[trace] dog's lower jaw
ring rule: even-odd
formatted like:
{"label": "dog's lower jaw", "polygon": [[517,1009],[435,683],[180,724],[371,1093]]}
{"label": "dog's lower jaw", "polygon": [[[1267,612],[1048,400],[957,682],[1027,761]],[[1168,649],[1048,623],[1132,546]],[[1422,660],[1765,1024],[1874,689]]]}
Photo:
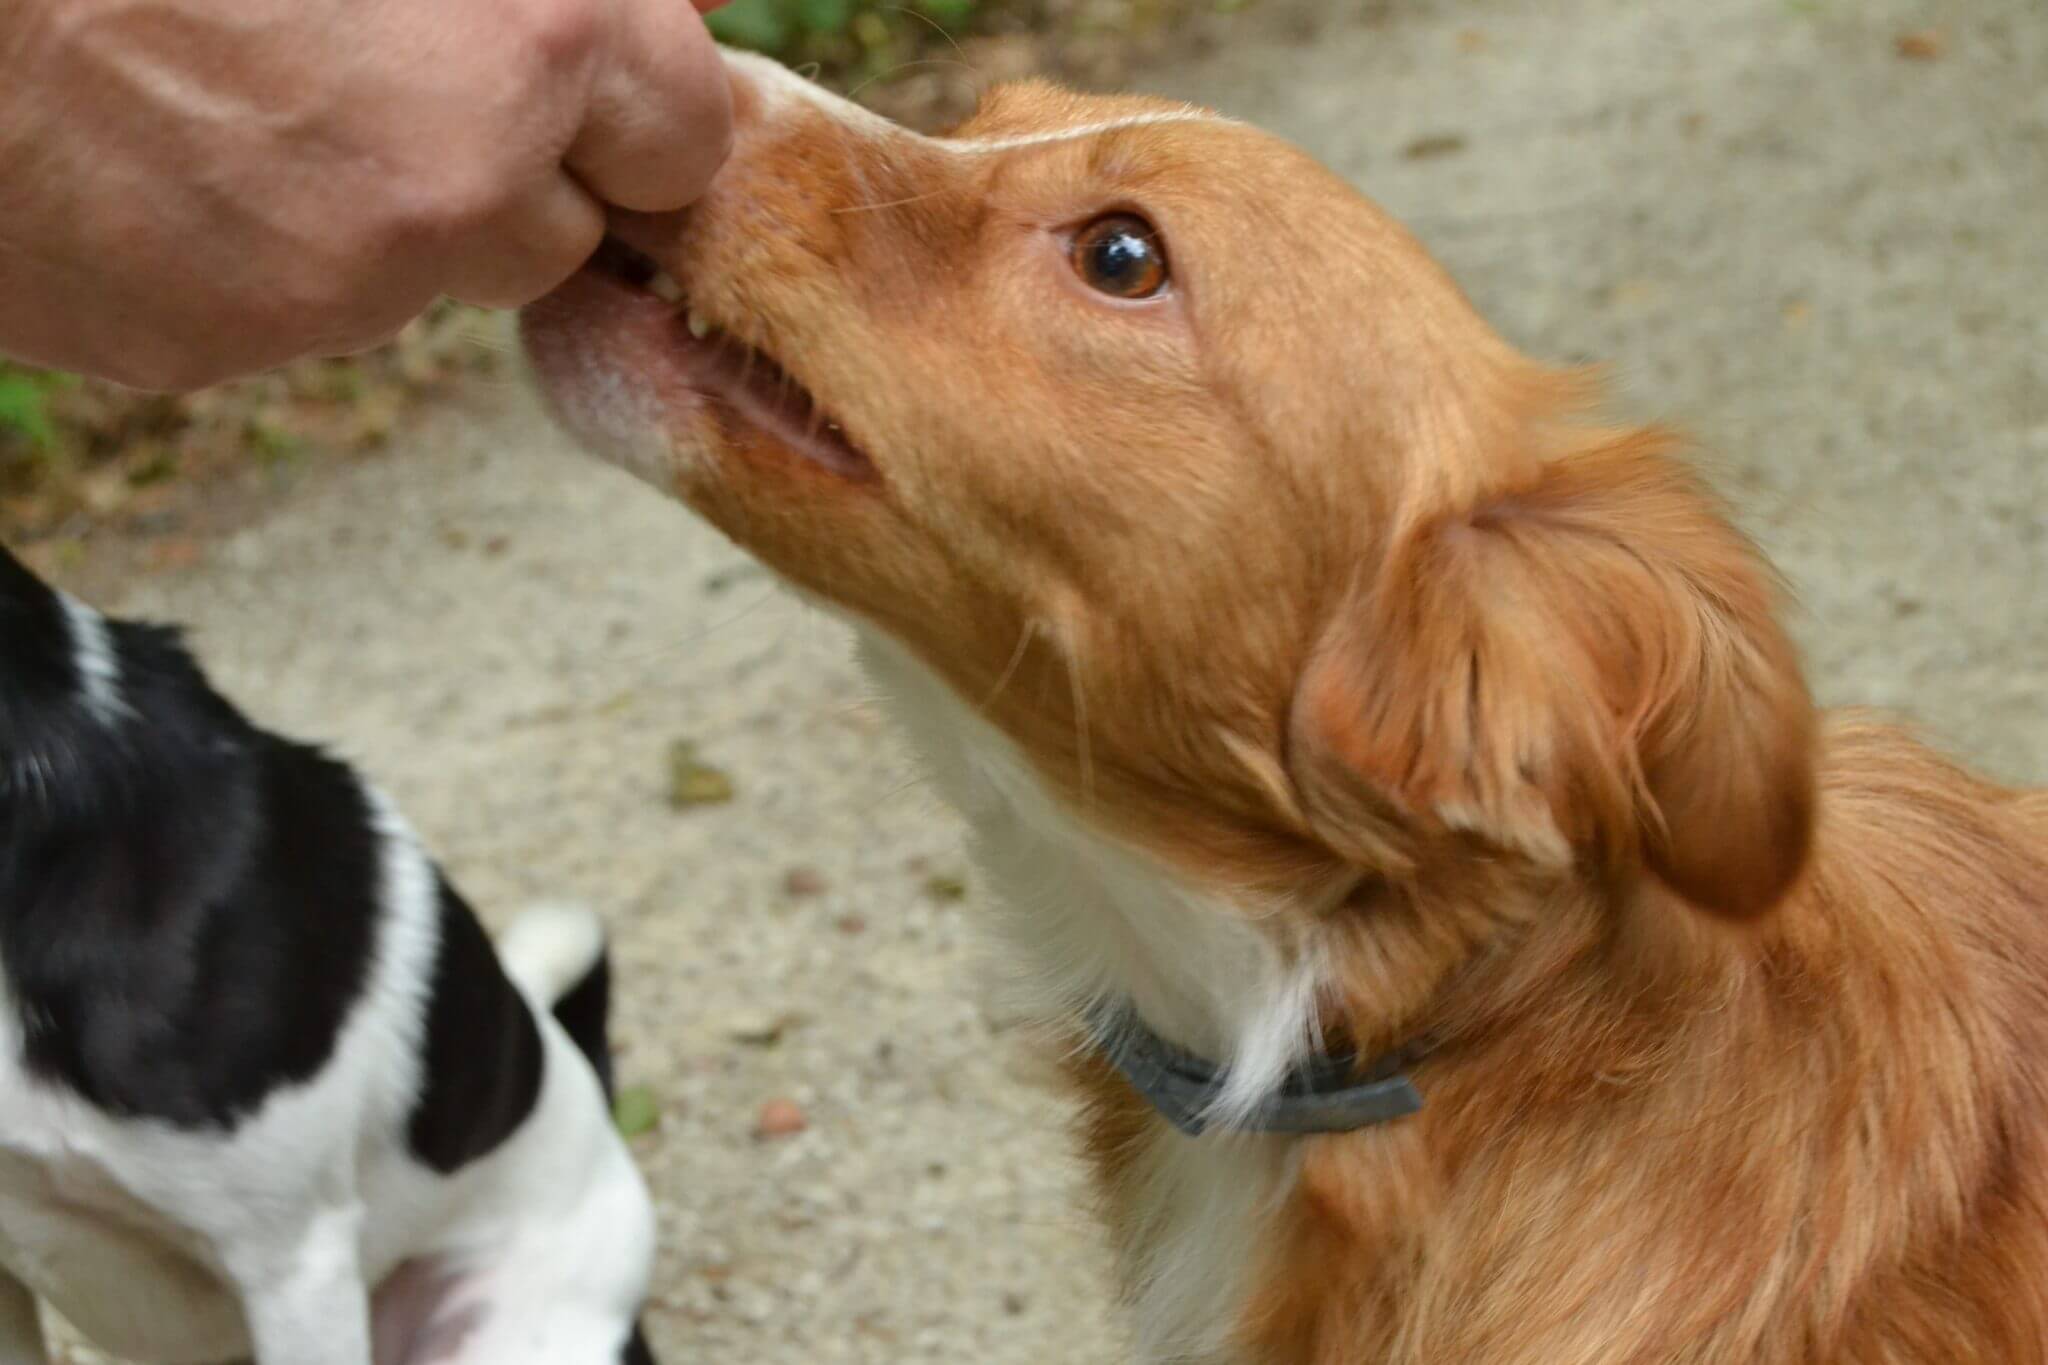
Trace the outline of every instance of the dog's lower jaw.
{"label": "dog's lower jaw", "polygon": [[659,353],[664,314],[636,299],[627,300],[622,310],[615,290],[585,271],[522,314],[521,335],[526,361],[540,381],[535,386],[559,423],[592,453],[670,497],[677,495],[678,481],[708,458],[693,430],[678,431],[672,418],[676,400],[649,377],[646,364],[627,363],[619,348],[638,348],[642,356]]}
{"label": "dog's lower jaw", "polygon": [[969,822],[976,862],[993,884],[996,920],[1021,1014],[1064,1036],[1083,1039],[1090,1009],[1106,1002],[1131,1002],[1152,1028],[1177,1044],[1228,1063],[1217,1131],[1191,1139],[1153,1115],[1126,1188],[1116,1195],[1121,1268],[1142,1362],[1223,1362],[1249,1285],[1249,1251],[1292,1185],[1293,1139],[1230,1133],[1229,1122],[1254,1110],[1316,1044],[1315,1000],[1324,965],[1310,944],[1284,942],[1274,926],[1176,883],[1169,873],[1090,830],[1052,798],[1011,743],[895,641],[856,621],[861,662],[947,799]]}

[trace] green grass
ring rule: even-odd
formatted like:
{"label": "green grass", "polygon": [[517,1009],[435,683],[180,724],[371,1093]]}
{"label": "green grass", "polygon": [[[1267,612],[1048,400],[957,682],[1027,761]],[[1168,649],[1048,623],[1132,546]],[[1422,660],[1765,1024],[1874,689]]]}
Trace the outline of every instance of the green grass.
{"label": "green grass", "polygon": [[43,460],[54,454],[60,441],[50,408],[54,393],[74,382],[67,376],[38,371],[0,360],[0,464],[9,464],[20,458]]}
{"label": "green grass", "polygon": [[792,64],[812,63],[861,76],[872,75],[904,60],[933,37],[936,29],[943,37],[970,24],[984,0],[908,0],[904,3],[869,0],[735,0],[709,16],[707,22],[721,42],[762,52]]}

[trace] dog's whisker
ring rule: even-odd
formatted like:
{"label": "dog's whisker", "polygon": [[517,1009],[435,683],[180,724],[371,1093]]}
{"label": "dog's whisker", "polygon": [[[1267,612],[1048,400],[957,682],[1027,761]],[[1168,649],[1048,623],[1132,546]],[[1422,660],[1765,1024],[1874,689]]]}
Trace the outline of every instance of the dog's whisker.
{"label": "dog's whisker", "polygon": [[584,656],[591,665],[637,665],[671,657],[679,651],[739,624],[781,595],[779,588],[771,588],[755,600],[731,615],[719,619],[697,630],[646,649],[618,651],[594,650]]}
{"label": "dog's whisker", "polygon": [[986,77],[968,58],[967,54],[952,33],[930,16],[916,9],[900,5],[887,5],[880,7],[887,11],[900,13],[924,24],[946,41],[957,56],[961,65],[965,66],[977,79],[977,90],[985,86]]}
{"label": "dog's whisker", "polygon": [[848,91],[847,98],[856,99],[865,90],[878,83],[892,78],[904,72],[922,68],[943,68],[952,67],[964,70],[977,79],[981,79],[981,73],[968,62],[949,58],[928,58],[911,60],[896,64],[874,74]]}
{"label": "dog's whisker", "polygon": [[978,714],[987,715],[1002,693],[1018,673],[1032,640],[1040,627],[1035,618],[1027,618],[1020,631],[1018,640],[1006,664],[989,692],[974,709]]}
{"label": "dog's whisker", "polygon": [[929,776],[924,774],[917,774],[904,780],[898,785],[883,792],[872,804],[872,809],[879,809],[886,806],[910,792],[930,785],[931,780]]}
{"label": "dog's whisker", "polygon": [[927,201],[941,196],[947,192],[941,189],[891,200],[872,203],[864,203],[835,208],[830,211],[833,215],[846,215],[887,210]]}
{"label": "dog's whisker", "polygon": [[1060,654],[1065,665],[1069,681],[1074,717],[1077,748],[1076,756],[1081,783],[1082,803],[1084,810],[1092,810],[1094,803],[1094,776],[1087,699],[1075,655],[1075,633],[1070,621],[1061,619],[1056,622],[1061,640]]}

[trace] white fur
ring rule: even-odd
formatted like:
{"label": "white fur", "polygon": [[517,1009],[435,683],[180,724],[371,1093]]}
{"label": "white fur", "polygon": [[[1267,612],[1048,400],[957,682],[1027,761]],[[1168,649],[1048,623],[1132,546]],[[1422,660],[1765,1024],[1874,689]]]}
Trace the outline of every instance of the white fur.
{"label": "white fur", "polygon": [[[585,1060],[544,1009],[536,1011],[545,1049],[543,1091],[525,1122],[497,1150],[445,1177],[415,1162],[406,1144],[406,1125],[420,1085],[419,1049],[438,938],[439,893],[432,864],[400,817],[372,795],[383,864],[376,953],[364,992],[347,1017],[328,1063],[309,1082],[279,1090],[227,1133],[185,1131],[154,1121],[116,1118],[25,1070],[17,1009],[0,984],[0,1309],[19,1306],[8,1277],[50,1301],[100,1347],[143,1361],[216,1362],[253,1353],[261,1365],[370,1365],[373,1286],[408,1264],[431,1267],[435,1293],[407,1301],[406,1314],[466,1318],[469,1331],[448,1337],[449,1352],[404,1358],[378,1353],[378,1365],[609,1365],[645,1290],[653,1243],[652,1206]],[[558,912],[534,923],[535,963],[555,967],[587,947]],[[42,1356],[16,1350],[3,1365],[30,1365]],[[8,1313],[0,1313],[0,1345],[11,1342]],[[384,1322],[385,1335],[409,1335],[408,1325]]]}
{"label": "white fur", "polygon": [[100,722],[111,726],[134,715],[123,694],[119,661],[105,619],[96,611],[66,594],[58,594],[73,647],[73,661],[80,678],[82,700]]}
{"label": "white fur", "polygon": [[752,76],[756,90],[772,104],[805,103],[831,116],[840,123],[893,140],[913,141],[921,147],[962,156],[982,155],[1080,139],[1131,128],[1174,123],[1198,122],[1224,124],[1231,121],[1213,113],[1192,107],[1177,110],[1155,111],[1038,133],[991,138],[929,137],[890,121],[845,98],[840,97],[773,60],[747,53],[726,51],[727,64]]}
{"label": "white fur", "polygon": [[1226,1067],[1226,1082],[1212,1117],[1221,1127],[1193,1140],[1158,1122],[1141,1172],[1130,1279],[1142,1361],[1219,1360],[1246,1289],[1244,1250],[1291,1183],[1289,1141],[1226,1131],[1271,1094],[1316,1043],[1315,1000],[1322,964],[1310,945],[1285,941],[1268,918],[1202,894],[1138,852],[1102,837],[1052,797],[1014,745],[892,639],[864,627],[859,633],[861,659],[946,794],[972,825],[977,861],[994,883],[1008,959],[1024,968],[1025,1006],[1042,1019],[1078,1024],[1098,1002],[1131,1001],[1154,1032]]}
{"label": "white fur", "polygon": [[1083,139],[1107,133],[1140,127],[1180,123],[1204,123],[1219,124],[1229,122],[1216,115],[1193,109],[1178,111],[1160,111],[1012,137],[971,139],[965,138],[927,139],[930,144],[958,154],[977,155]]}
{"label": "white fur", "polygon": [[601,920],[586,907],[543,903],[522,911],[497,941],[497,951],[508,976],[544,1011],[586,976],[605,952],[605,933]]}

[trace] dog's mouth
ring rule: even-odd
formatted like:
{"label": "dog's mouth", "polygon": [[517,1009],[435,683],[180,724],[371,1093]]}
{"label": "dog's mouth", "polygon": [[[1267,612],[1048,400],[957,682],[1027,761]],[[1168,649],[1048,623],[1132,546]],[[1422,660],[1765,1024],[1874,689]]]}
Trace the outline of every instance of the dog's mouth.
{"label": "dog's mouth", "polygon": [[820,407],[812,393],[774,356],[738,338],[694,306],[682,286],[649,256],[615,237],[607,236],[583,270],[658,301],[673,313],[673,343],[684,381],[722,416],[846,480],[865,481],[878,477],[874,463],[849,437],[843,423]]}

